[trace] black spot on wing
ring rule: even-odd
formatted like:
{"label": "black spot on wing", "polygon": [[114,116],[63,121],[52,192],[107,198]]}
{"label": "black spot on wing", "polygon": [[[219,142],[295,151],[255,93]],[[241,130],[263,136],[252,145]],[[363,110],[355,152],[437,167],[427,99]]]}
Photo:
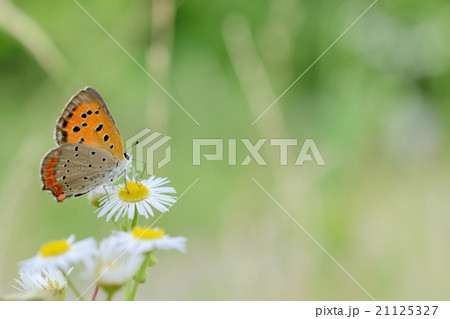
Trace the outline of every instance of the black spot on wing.
{"label": "black spot on wing", "polygon": [[61,136],[61,140],[63,143],[67,142],[68,136],[68,135],[67,131],[61,131],[62,137]]}
{"label": "black spot on wing", "polygon": [[80,194],[75,194],[74,197],[79,197],[84,195],[87,193],[78,193]]}

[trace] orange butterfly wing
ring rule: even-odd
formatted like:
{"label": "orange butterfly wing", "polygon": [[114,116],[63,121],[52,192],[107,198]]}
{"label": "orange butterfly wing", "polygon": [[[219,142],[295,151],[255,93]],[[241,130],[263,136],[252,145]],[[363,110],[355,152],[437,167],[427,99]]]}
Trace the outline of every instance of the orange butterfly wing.
{"label": "orange butterfly wing", "polygon": [[123,146],[119,132],[111,115],[99,93],[92,88],[88,87],[79,91],[76,95],[72,97],[63,110],[61,115],[57,122],[55,130],[55,138],[58,145],[69,143],[80,143],[105,149],[117,158],[122,161],[124,157]]}

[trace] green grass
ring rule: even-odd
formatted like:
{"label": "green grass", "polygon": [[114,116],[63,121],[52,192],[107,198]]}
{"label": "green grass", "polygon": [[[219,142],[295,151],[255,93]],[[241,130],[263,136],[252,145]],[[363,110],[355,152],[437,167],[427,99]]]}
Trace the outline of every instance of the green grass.
{"label": "green grass", "polygon": [[[88,85],[101,92],[125,140],[146,127],[172,137],[172,161],[156,174],[169,177],[180,194],[199,176],[199,182],[157,223],[171,234],[188,237],[188,254],[161,253],[157,267],[151,271],[148,283],[138,290],[137,299],[237,299],[290,300],[369,299],[358,287],[250,178],[254,178],[377,299],[448,299],[450,253],[448,249],[450,117],[448,19],[450,8],[446,1],[379,1],[338,43],[285,94],[253,127],[251,123],[344,31],[372,1],[309,0],[296,3],[287,0],[248,2],[236,1],[175,1],[175,19],[160,14],[164,29],[151,17],[162,1],[119,1],[106,5],[99,1],[79,1],[109,33],[177,99],[200,123],[199,127],[100,29],[71,0],[62,2],[21,0],[13,2],[17,10],[38,25],[65,61],[50,75],[20,41],[0,25],[0,131],[2,151],[0,159],[0,226],[0,292],[8,293],[17,271],[16,262],[34,255],[41,243],[74,233],[79,239],[90,236],[100,239],[113,227],[93,215],[85,197],[58,204],[41,190],[38,172],[41,157],[53,146],[53,128],[63,106],[76,91]],[[325,168],[308,163],[301,167],[277,165],[278,152],[266,143],[261,152],[270,165],[229,166],[225,162],[203,162],[201,166],[192,166],[192,138],[248,138],[254,143],[260,138],[314,138],[325,160]],[[148,53],[159,45],[165,47],[166,68],[161,58],[149,64]],[[247,155],[243,147],[238,148],[238,163]],[[236,69],[238,57],[252,58]],[[300,148],[289,154],[293,163]]]}

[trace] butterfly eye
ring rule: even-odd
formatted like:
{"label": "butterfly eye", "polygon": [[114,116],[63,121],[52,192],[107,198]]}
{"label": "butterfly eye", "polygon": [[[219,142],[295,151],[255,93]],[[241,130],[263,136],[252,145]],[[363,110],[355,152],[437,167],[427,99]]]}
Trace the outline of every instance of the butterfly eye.
{"label": "butterfly eye", "polygon": [[124,154],[124,158],[125,156],[126,160],[130,160],[130,158],[129,154],[125,153]]}

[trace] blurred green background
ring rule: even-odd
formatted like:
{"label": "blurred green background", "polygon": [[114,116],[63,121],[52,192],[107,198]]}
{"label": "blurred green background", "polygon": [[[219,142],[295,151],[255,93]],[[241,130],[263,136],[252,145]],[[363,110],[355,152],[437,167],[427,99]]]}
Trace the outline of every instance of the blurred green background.
{"label": "blurred green background", "polygon": [[[53,146],[53,126],[67,100],[80,89],[90,85],[102,94],[125,140],[147,127],[172,137],[172,161],[156,174],[169,177],[180,194],[197,178],[201,178],[157,224],[170,234],[188,237],[188,254],[160,252],[158,265],[151,271],[148,283],[139,288],[137,300],[366,300],[370,298],[251,180],[255,179],[376,299],[450,299],[450,223],[450,140],[450,85],[449,2],[415,0],[379,1],[254,125],[250,125],[372,2],[359,0],[276,0],[254,1],[144,0],[78,1],[146,69],[184,106],[200,125],[195,124],[73,1],[0,0],[0,133],[2,150],[0,160],[0,293],[9,293],[17,271],[16,263],[35,254],[42,243],[74,234],[80,239],[93,235],[97,240],[108,235],[113,226],[96,217],[86,198],[72,199],[60,204],[40,190],[39,165],[41,157]],[[289,166],[279,166],[277,148],[265,143],[260,152],[269,165],[228,166],[227,161],[192,166],[192,138],[248,138],[254,143],[260,138],[313,138],[327,165],[319,166],[312,162],[293,166],[301,146],[290,147]],[[238,147],[238,164],[248,155],[241,143]],[[90,283],[77,281],[81,289]]]}

